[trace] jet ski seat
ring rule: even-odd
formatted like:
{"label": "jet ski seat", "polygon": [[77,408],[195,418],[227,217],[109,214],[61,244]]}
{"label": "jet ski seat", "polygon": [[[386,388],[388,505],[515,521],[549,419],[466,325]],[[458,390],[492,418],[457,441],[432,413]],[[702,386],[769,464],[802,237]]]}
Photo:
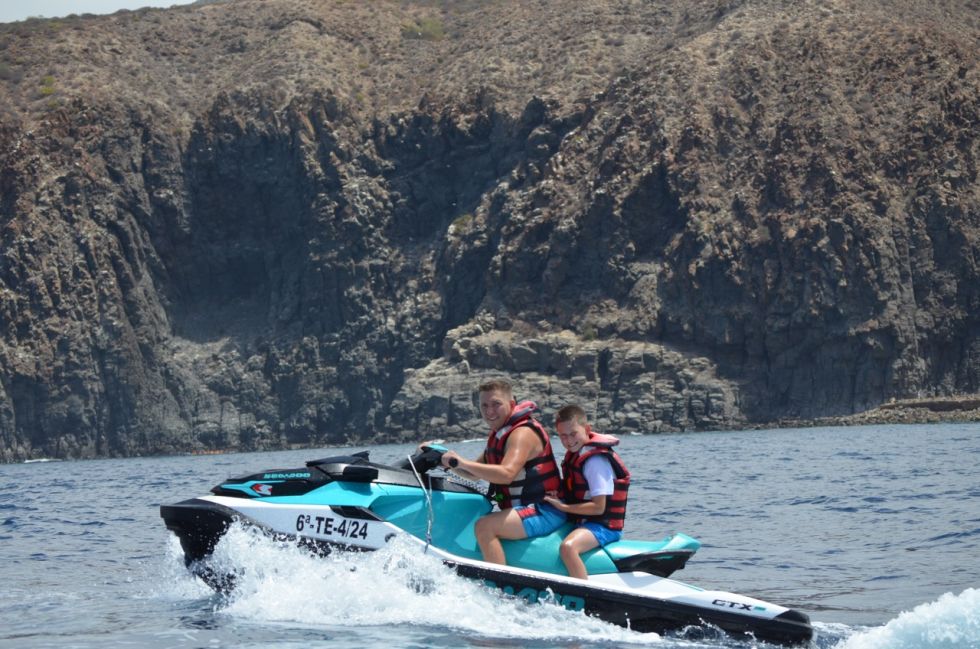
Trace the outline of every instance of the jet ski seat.
{"label": "jet ski seat", "polygon": [[623,540],[608,544],[603,549],[620,571],[631,572],[643,572],[665,578],[677,570],[682,569],[688,560],[700,547],[700,541],[681,533],[676,533],[658,541],[645,541]]}

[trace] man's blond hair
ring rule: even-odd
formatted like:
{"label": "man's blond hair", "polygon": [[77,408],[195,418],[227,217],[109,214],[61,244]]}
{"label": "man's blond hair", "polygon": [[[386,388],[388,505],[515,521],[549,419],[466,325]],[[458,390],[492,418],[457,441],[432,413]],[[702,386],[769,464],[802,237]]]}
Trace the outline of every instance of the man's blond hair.
{"label": "man's blond hair", "polygon": [[487,392],[501,392],[513,397],[513,391],[512,384],[508,381],[504,379],[494,379],[484,383],[479,386],[478,390],[480,393]]}

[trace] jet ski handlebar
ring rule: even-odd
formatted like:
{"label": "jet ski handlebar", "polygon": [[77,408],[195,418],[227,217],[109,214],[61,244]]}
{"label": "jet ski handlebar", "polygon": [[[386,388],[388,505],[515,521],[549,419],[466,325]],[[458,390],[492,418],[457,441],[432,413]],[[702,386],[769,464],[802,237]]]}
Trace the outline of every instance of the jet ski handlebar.
{"label": "jet ski handlebar", "polygon": [[[441,466],[441,458],[449,449],[434,443],[421,446],[419,451],[400,463],[400,467],[408,469],[414,466],[415,470],[422,474]],[[458,461],[453,457],[450,461],[450,466],[454,467],[458,465]]]}

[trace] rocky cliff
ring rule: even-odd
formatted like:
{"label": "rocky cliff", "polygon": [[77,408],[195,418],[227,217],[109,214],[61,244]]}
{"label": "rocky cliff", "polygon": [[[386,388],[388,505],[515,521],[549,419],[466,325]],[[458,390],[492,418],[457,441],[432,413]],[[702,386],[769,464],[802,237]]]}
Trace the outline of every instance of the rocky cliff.
{"label": "rocky cliff", "polygon": [[567,400],[581,401],[612,432],[715,428],[856,413],[896,398],[980,392],[980,66],[980,9],[974,1],[902,2],[723,0],[564,2],[239,0],[185,7],[0,25],[0,458],[84,457],[482,435],[472,389],[485,376],[507,374],[550,415]]}

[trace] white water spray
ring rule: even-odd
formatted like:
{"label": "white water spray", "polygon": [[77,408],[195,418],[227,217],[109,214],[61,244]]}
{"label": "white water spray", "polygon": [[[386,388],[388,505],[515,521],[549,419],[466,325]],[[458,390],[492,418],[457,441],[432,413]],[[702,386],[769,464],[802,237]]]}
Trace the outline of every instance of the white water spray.
{"label": "white water spray", "polygon": [[433,556],[422,553],[416,544],[395,540],[386,548],[372,553],[336,552],[321,558],[291,542],[276,542],[253,530],[233,525],[217,544],[211,560],[215,569],[235,572],[237,585],[220,612],[251,621],[332,627],[364,627],[402,625],[427,626],[452,629],[466,635],[513,640],[573,640],[588,643],[645,644],[661,641],[656,633],[639,633],[567,610],[553,603],[530,605],[519,599],[507,598],[475,581],[461,577]]}
{"label": "white water spray", "polygon": [[904,612],[883,626],[858,633],[839,644],[837,649],[980,649],[980,590],[971,588],[957,595],[947,593],[934,602],[920,605],[910,611]]}

